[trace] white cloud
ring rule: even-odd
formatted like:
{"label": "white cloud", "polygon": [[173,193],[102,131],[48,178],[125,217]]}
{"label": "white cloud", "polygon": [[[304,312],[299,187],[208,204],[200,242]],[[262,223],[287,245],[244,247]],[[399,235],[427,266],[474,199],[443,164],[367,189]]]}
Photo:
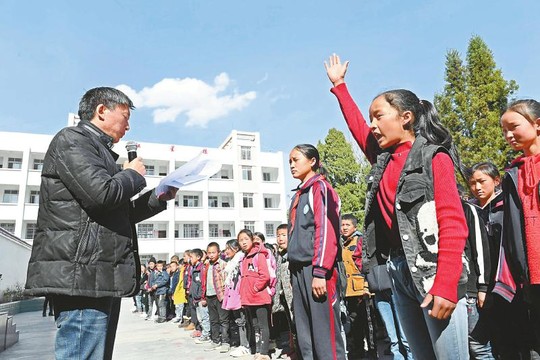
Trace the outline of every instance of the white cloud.
{"label": "white cloud", "polygon": [[165,78],[150,87],[145,87],[139,92],[124,84],[116,87],[131,98],[137,108],[153,108],[153,117],[154,123],[174,122],[180,115],[185,114],[187,118],[186,126],[195,126],[206,127],[210,121],[223,117],[236,110],[241,110],[256,98],[256,92],[252,91],[241,94],[234,90],[228,94],[223,94],[229,86],[231,81],[226,73],[222,73],[215,77],[213,84],[208,84],[201,80],[192,78]]}

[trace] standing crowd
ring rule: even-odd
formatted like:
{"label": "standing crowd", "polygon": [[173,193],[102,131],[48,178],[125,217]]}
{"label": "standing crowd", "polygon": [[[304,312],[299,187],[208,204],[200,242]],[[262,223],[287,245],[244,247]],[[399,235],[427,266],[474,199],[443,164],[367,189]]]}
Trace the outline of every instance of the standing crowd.
{"label": "standing crowd", "polygon": [[[91,89],[80,102],[81,125],[57,134],[45,158],[37,233],[28,272],[27,291],[34,295],[52,295],[58,330],[56,341],[56,358],[111,358],[121,296],[135,296],[136,312],[159,323],[171,321],[191,332],[196,344],[237,357],[254,355],[255,360],[270,359],[272,339],[282,351],[275,356],[294,359],[342,360],[363,357],[377,358],[377,341],[384,333],[389,343],[387,352],[396,359],[540,359],[540,102],[521,99],[509,105],[500,118],[501,132],[514,151],[522,153],[501,176],[496,166],[486,161],[467,168],[461,162],[449,131],[443,126],[433,105],[405,89],[388,90],[376,96],[369,107],[369,125],[350,95],[344,79],[349,65],[334,54],[324,66],[349,130],[372,166],[368,181],[362,234],[358,230],[358,220],[350,214],[340,214],[340,198],[327,180],[315,146],[301,143],[289,152],[290,174],[300,182],[291,200],[287,223],[277,227],[277,245],[266,245],[264,235],[243,228],[223,249],[213,241],[203,249],[192,249],[166,263],[153,258],[139,270],[134,224],[163,210],[176,193],[174,188],[160,195],[153,191],[131,200],[145,185],[143,159],[126,162],[121,170],[114,164],[117,157],[109,148],[127,132],[132,102],[118,90],[106,88]],[[473,200],[455,178],[457,173],[469,187]],[[88,328],[107,335],[97,337],[84,333]]]}

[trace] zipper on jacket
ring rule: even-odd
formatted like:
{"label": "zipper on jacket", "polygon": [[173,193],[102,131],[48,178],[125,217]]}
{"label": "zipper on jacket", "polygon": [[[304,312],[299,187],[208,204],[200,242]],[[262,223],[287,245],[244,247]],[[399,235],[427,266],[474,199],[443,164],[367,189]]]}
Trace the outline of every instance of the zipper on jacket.
{"label": "zipper on jacket", "polygon": [[78,262],[86,249],[89,239],[87,235],[90,224],[92,221],[88,218],[85,223],[80,237],[80,241],[76,251],[75,258],[75,262]]}

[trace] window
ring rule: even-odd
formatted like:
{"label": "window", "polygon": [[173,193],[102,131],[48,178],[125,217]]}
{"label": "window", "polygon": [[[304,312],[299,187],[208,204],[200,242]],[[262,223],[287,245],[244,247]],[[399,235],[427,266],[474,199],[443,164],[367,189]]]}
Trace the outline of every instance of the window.
{"label": "window", "polygon": [[211,207],[215,208],[218,207],[218,197],[216,196],[209,196],[208,199],[208,206]]}
{"label": "window", "polygon": [[4,190],[3,198],[2,202],[5,203],[17,203],[18,201],[18,190]]}
{"label": "window", "polygon": [[155,169],[153,165],[145,165],[146,171],[146,175],[152,176],[155,175]]}
{"label": "window", "polygon": [[158,230],[157,233],[157,237],[160,238],[166,238],[167,236],[167,231],[165,230]]}
{"label": "window", "polygon": [[200,233],[198,224],[184,224],[183,227],[183,237],[186,238],[195,238],[199,237],[199,233]]}
{"label": "window", "polygon": [[154,237],[154,233],[153,229],[154,225],[152,224],[138,224],[138,228],[137,235],[139,238],[152,238]]}
{"label": "window", "polygon": [[20,158],[8,158],[8,169],[21,169],[22,165],[22,159]]}
{"label": "window", "polygon": [[42,159],[34,159],[33,164],[33,170],[39,170],[41,171],[43,167],[43,164],[44,160]]}
{"label": "window", "polygon": [[209,237],[212,238],[219,237],[219,229],[218,224],[209,224]]}
{"label": "window", "polygon": [[243,207],[246,208],[253,208],[253,193],[244,193],[243,196]]}
{"label": "window", "polygon": [[227,197],[223,197],[222,200],[221,206],[224,207],[228,207],[226,208],[230,207],[230,200],[228,196]]}
{"label": "window", "polygon": [[38,204],[39,202],[39,198],[40,192],[38,191],[34,191],[34,190],[30,192],[30,194],[29,203],[34,204]]}
{"label": "window", "polygon": [[275,225],[271,223],[270,224],[266,223],[268,224],[265,224],[265,235],[269,237],[274,236],[275,236]]}
{"label": "window", "polygon": [[199,197],[196,195],[183,195],[183,207],[199,207]]}
{"label": "window", "polygon": [[271,178],[271,174],[267,172],[263,172],[263,181],[267,182],[272,181]]}
{"label": "window", "polygon": [[25,239],[34,239],[37,228],[37,224],[35,223],[30,223],[26,225],[26,234]]}
{"label": "window", "polygon": [[2,228],[7,231],[13,234],[15,233],[15,223],[0,223],[0,228]]}
{"label": "window", "polygon": [[244,228],[249,230],[253,232],[255,231],[255,221],[244,221]]}
{"label": "window", "polygon": [[247,181],[251,181],[252,179],[252,171],[251,167],[247,166],[242,166],[242,179]]}
{"label": "window", "polygon": [[251,147],[245,146],[241,146],[241,160],[251,160]]}
{"label": "window", "polygon": [[229,170],[227,169],[223,169],[220,171],[221,177],[221,179],[230,179],[229,172]]}
{"label": "window", "polygon": [[265,197],[264,200],[264,207],[268,209],[269,208],[273,208],[273,203],[272,198]]}

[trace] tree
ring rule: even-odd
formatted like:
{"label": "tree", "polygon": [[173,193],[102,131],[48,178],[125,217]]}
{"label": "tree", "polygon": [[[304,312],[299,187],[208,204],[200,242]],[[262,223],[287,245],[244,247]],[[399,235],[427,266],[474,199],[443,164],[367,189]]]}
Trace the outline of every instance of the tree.
{"label": "tree", "polygon": [[514,80],[506,81],[503,77],[501,69],[497,69],[493,54],[483,40],[478,36],[473,36],[469,42],[466,59],[466,64],[464,64],[457,49],[448,51],[446,58],[445,86],[443,92],[435,95],[434,102],[443,123],[451,132],[463,163],[467,166],[471,166],[475,163],[483,161],[493,162],[500,169],[504,169],[508,163],[515,155],[507,145],[503,137],[499,122],[500,116],[507,106],[509,98],[519,87]]}
{"label": "tree", "polygon": [[330,183],[334,188],[340,197],[341,201],[341,214],[351,213],[357,217],[362,224],[364,212],[364,205],[367,186],[365,179],[371,166],[365,161],[359,161],[356,156],[350,143],[346,141],[344,134],[338,130],[332,127],[323,142],[318,142],[317,146],[323,167],[326,172],[325,176]]}

